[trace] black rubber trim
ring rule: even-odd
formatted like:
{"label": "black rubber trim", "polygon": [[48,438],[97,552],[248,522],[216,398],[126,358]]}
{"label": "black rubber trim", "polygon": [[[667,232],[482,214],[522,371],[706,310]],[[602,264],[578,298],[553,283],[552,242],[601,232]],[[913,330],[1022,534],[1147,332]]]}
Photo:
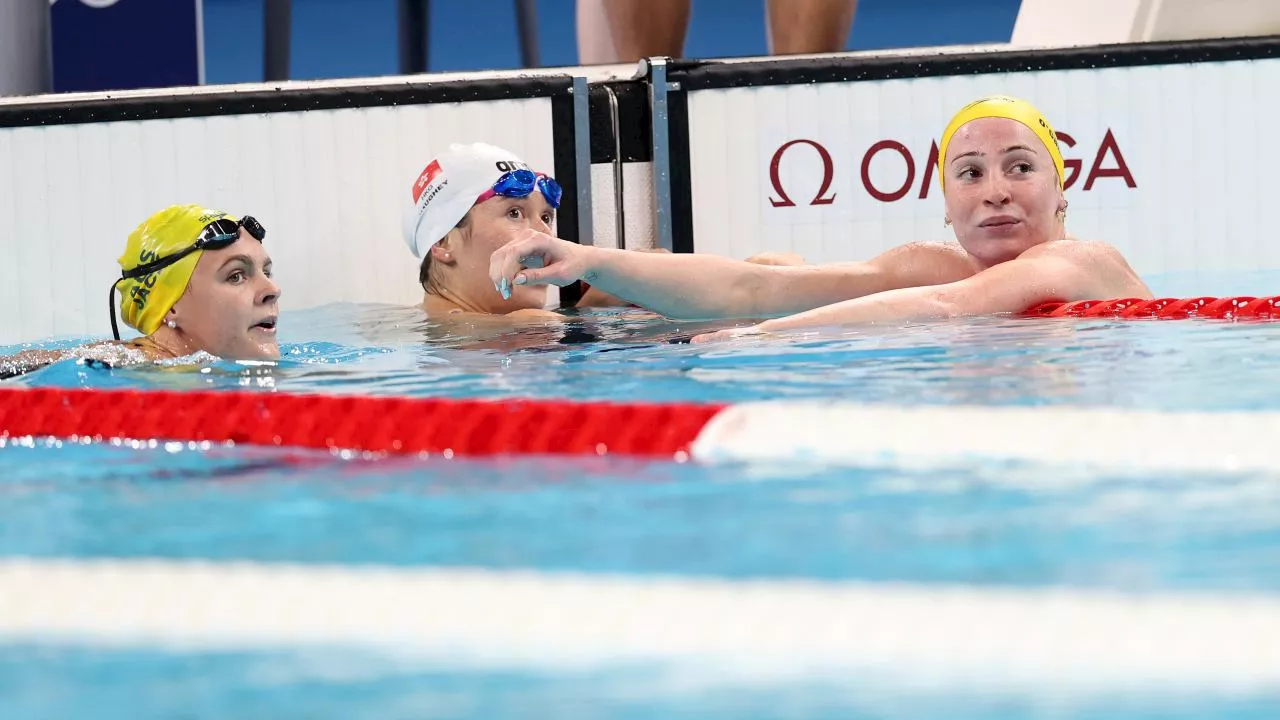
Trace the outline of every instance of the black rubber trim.
{"label": "black rubber trim", "polygon": [[0,127],[9,127],[266,113],[332,109],[546,97],[569,93],[573,80],[566,76],[544,76],[458,81],[410,83],[405,82],[338,88],[295,88],[260,90],[230,90],[197,95],[109,98],[98,100],[56,100],[46,103],[0,106]]}
{"label": "black rubber trim", "polygon": [[694,251],[693,209],[691,179],[689,119],[687,93],[672,91],[668,93],[668,117],[670,153],[670,167],[672,234],[672,251],[678,253],[690,253]]}
{"label": "black rubber trim", "polygon": [[[652,149],[650,145],[651,114],[648,97],[648,84],[643,80],[606,83],[614,92],[618,101],[622,160],[626,162],[648,162],[652,160]],[[591,159],[592,164],[611,163],[614,158],[614,142],[608,96],[603,85],[593,85],[590,91]]]}
{"label": "black rubber trim", "polygon": [[557,230],[560,237],[578,243],[577,193],[578,181],[575,151],[574,114],[573,98],[570,94],[553,98],[551,102],[553,134],[553,174],[564,189],[560,206],[557,211]]}
{"label": "black rubber trim", "polygon": [[[561,203],[556,214],[556,230],[559,237],[580,244],[577,198],[577,188],[580,181],[590,182],[590,178],[579,178],[577,170],[575,128],[574,99],[569,93],[553,97],[551,101],[553,136],[553,174],[563,187]],[[571,307],[581,298],[582,291],[578,282],[560,289],[560,307]]]}
{"label": "black rubber trim", "polygon": [[957,75],[1056,70],[1089,69],[1250,60],[1280,57],[1280,35],[1267,37],[1123,44],[1040,50],[996,50],[958,54],[885,57],[833,57],[733,62],[674,61],[669,68],[669,81],[678,82],[685,91],[706,89],[810,83],[847,82]]}

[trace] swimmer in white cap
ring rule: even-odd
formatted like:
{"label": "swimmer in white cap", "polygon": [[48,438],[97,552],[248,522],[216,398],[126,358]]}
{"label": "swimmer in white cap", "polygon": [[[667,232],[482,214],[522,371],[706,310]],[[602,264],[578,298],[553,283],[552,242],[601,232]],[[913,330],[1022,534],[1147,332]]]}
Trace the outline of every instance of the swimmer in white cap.
{"label": "swimmer in white cap", "polygon": [[547,289],[528,285],[497,294],[488,280],[489,259],[492,252],[516,237],[517,231],[530,230],[551,236],[563,190],[553,178],[535,171],[513,153],[493,145],[477,143],[465,145],[455,144],[431,160],[417,174],[410,189],[410,206],[404,215],[403,230],[409,249],[420,259],[419,280],[425,293],[421,306],[432,317],[459,313],[543,317],[557,316],[544,309]]}
{"label": "swimmer in white cap", "polygon": [[[563,190],[554,178],[533,169],[510,151],[486,143],[455,144],[432,160],[414,176],[409,194],[410,204],[403,218],[403,236],[413,254],[420,259],[419,282],[425,291],[421,307],[433,317],[490,315],[516,318],[551,319],[563,317],[545,309],[546,287],[532,285],[499,287],[496,295],[489,279],[490,256],[525,231],[551,237]],[[594,286],[577,302],[577,307],[619,306],[628,304]],[[799,264],[803,260],[794,255],[766,253],[748,260],[762,264]]]}

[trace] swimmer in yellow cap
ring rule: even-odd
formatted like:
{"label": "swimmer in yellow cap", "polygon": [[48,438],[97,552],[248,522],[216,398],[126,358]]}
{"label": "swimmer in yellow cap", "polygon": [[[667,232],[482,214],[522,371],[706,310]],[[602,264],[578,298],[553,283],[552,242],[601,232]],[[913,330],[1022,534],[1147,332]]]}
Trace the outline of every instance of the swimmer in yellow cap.
{"label": "swimmer in yellow cap", "polygon": [[945,224],[953,228],[957,242],[917,242],[894,248],[868,261],[808,266],[764,266],[707,254],[641,255],[572,244],[531,231],[493,253],[489,274],[495,285],[565,284],[581,277],[611,294],[674,318],[776,317],[753,327],[700,336],[694,340],[863,321],[896,321],[1019,312],[1044,301],[1120,297],[1151,298],[1151,292],[1112,245],[1070,239],[1065,228],[1064,165],[1051,124],[1036,108],[1021,99],[999,96],[980,99],[962,108],[947,126],[940,143],[939,176],[945,198]]}
{"label": "swimmer in yellow cap", "polygon": [[[241,218],[195,205],[167,207],[148,218],[129,235],[124,254],[120,257],[121,277],[110,286],[109,309],[114,340],[65,351],[31,350],[0,361],[0,376],[11,376],[69,357],[101,360],[113,365],[186,356],[201,351],[232,360],[272,360],[281,356],[276,336],[280,290],[271,277],[272,263],[262,244],[266,230],[252,217]],[[117,289],[120,297],[120,314],[125,323],[143,336],[121,343],[115,308]]]}
{"label": "swimmer in yellow cap", "polygon": [[[225,359],[279,359],[280,353],[276,335],[280,289],[272,278],[272,262],[262,244],[266,231],[254,217],[237,218],[221,210],[211,210],[195,205],[169,206],[146,220],[129,236],[125,251],[119,260],[123,276],[112,286],[121,292],[120,308],[123,321],[144,335],[132,343],[153,358],[181,357],[201,350]],[[112,301],[110,305],[113,334],[120,339]]]}

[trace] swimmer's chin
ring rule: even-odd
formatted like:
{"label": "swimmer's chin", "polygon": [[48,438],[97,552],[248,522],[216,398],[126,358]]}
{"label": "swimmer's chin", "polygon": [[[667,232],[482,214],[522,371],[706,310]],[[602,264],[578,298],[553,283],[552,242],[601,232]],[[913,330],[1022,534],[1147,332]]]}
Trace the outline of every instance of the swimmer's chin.
{"label": "swimmer's chin", "polygon": [[282,354],[278,343],[273,342],[271,343],[263,344],[260,348],[264,356],[262,359],[271,360],[279,360]]}
{"label": "swimmer's chin", "polygon": [[262,362],[278,362],[282,356],[279,344],[275,342],[252,341],[233,349],[229,348],[224,352],[208,352],[207,354],[224,361],[253,363]]}
{"label": "swimmer's chin", "polygon": [[253,361],[279,361],[282,355],[278,342],[277,343],[263,344],[258,347],[259,352],[254,357],[236,358],[239,359]]}
{"label": "swimmer's chin", "polygon": [[242,352],[211,353],[209,354],[223,361],[254,363],[261,362],[276,362],[281,359],[282,354],[278,343],[273,342],[269,343],[252,343],[252,350],[241,348]]}

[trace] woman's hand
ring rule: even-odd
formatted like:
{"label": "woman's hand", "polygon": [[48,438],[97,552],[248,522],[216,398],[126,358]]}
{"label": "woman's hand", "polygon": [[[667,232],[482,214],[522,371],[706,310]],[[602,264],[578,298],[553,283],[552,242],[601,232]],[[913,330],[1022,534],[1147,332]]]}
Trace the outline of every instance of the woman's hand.
{"label": "woman's hand", "polygon": [[513,285],[548,285],[565,286],[579,279],[589,271],[588,256],[594,248],[570,242],[530,229],[525,229],[518,232],[515,239],[492,253],[490,261],[490,277],[499,293],[508,299]]}

